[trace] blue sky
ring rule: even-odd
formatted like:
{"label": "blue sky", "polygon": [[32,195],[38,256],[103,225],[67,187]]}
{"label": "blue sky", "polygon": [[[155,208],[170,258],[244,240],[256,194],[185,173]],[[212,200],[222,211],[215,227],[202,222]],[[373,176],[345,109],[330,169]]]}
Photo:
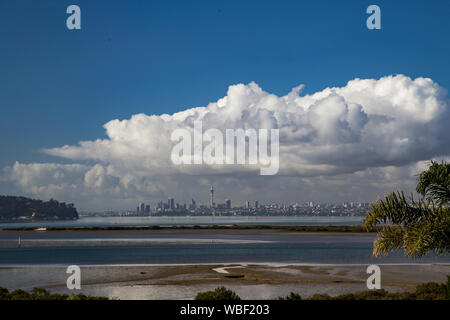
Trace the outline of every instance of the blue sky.
{"label": "blue sky", "polygon": [[[169,113],[190,107],[204,105],[225,95],[228,85],[254,81],[267,91],[282,95],[298,84],[304,83],[306,94],[331,86],[339,86],[356,77],[378,78],[385,75],[400,73],[413,77],[420,76],[430,77],[445,88],[450,88],[449,1],[166,1],[27,1],[1,1],[0,8],[0,36],[2,40],[0,83],[1,128],[0,145],[2,152],[0,166],[10,165],[15,161],[32,162],[49,161],[50,157],[41,153],[39,149],[75,143],[104,136],[103,124],[112,119],[125,119],[136,113],[156,114]],[[380,6],[382,13],[382,31],[371,31],[365,28],[365,9],[373,2]],[[82,31],[70,31],[65,28],[66,7],[71,4],[78,4],[82,11]]]}
{"label": "blue sky", "polygon": [[[170,196],[186,201],[205,193],[209,184],[222,181],[222,190],[217,186],[218,195],[240,201],[264,199],[268,201],[370,201],[395,188],[414,190],[415,176],[430,159],[450,159],[450,142],[447,134],[450,112],[449,96],[436,86],[450,89],[450,4],[449,0],[419,1],[230,1],[44,0],[17,0],[0,2],[0,128],[0,193],[25,195],[43,199],[54,197],[60,200],[74,202],[82,208],[103,208],[105,202],[116,208],[132,208],[141,201],[155,202]],[[161,127],[159,117],[133,116],[139,114],[153,115],[170,114],[214,102],[225,96],[229,97],[225,109],[208,108],[209,125],[234,126],[263,125],[274,120],[291,142],[281,146],[281,174],[276,177],[244,177],[239,170],[219,172],[201,168],[198,175],[181,173],[168,161],[171,127],[187,125],[182,120],[173,118]],[[335,101],[326,94],[315,99],[314,109],[309,107],[308,98],[288,102],[277,98],[269,113],[261,89],[281,97],[300,84],[306,85],[300,95],[319,92],[329,87],[343,87]],[[66,8],[73,3],[81,8],[82,30],[71,31],[66,28]],[[368,30],[366,8],[374,3],[381,8],[381,30]],[[380,80],[373,82],[347,82],[355,78]],[[232,86],[254,81],[259,86]],[[231,114],[241,116],[230,125]],[[433,81],[410,80],[425,76]],[[109,137],[102,126],[108,123]],[[78,148],[79,141],[91,141]],[[113,119],[131,120],[111,123]]]}

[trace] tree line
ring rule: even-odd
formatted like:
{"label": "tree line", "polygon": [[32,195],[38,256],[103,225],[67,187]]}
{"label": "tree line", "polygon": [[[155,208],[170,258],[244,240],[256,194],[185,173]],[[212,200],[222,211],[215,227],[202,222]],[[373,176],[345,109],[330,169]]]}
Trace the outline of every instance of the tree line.
{"label": "tree line", "polygon": [[10,196],[0,196],[0,219],[5,220],[12,220],[21,218],[42,220],[55,219],[78,219],[78,213],[73,203],[69,203],[59,202],[53,199],[46,201],[32,199],[24,197]]}

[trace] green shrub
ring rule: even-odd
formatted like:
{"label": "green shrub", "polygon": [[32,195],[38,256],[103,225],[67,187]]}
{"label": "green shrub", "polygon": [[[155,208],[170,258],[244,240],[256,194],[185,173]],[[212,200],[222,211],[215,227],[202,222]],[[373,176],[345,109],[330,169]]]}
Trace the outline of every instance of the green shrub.
{"label": "green shrub", "polygon": [[6,288],[0,287],[0,300],[4,300],[8,299],[9,295],[9,291]]}
{"label": "green shrub", "polygon": [[[417,285],[415,292],[403,292],[391,293],[383,289],[377,290],[369,290],[353,293],[344,294],[332,297],[327,294],[315,294],[305,300],[450,300],[450,276],[447,276],[447,282],[442,284],[433,282],[429,282]],[[301,296],[297,293],[291,292],[289,296],[277,298],[280,300],[302,300]]]}
{"label": "green shrub", "polygon": [[440,284],[432,282],[428,282],[428,283],[421,284],[416,287],[416,293],[415,291],[416,300],[445,300],[446,298],[447,284]]}
{"label": "green shrub", "polygon": [[292,292],[287,296],[285,297],[279,297],[278,300],[302,300],[301,296],[299,294]]}
{"label": "green shrub", "polygon": [[88,296],[81,294],[69,296],[65,294],[52,294],[45,289],[41,288],[34,288],[29,292],[25,291],[21,289],[17,289],[11,292],[10,292],[5,288],[0,287],[0,300],[109,300],[105,297],[96,297]]}
{"label": "green shrub", "polygon": [[450,300],[450,276],[447,276],[447,281],[445,287],[446,295],[446,299],[449,300]]}
{"label": "green shrub", "polygon": [[221,286],[212,291],[201,292],[196,295],[195,300],[241,300],[241,299],[236,293],[231,290],[227,289],[223,286]]}
{"label": "green shrub", "polygon": [[327,294],[314,294],[314,295],[308,298],[308,300],[330,300],[333,298]]}

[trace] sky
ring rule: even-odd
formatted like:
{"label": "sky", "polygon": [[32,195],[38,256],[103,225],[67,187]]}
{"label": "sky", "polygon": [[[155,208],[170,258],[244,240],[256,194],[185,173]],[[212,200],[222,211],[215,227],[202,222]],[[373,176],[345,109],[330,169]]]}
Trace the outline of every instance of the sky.
{"label": "sky", "polygon": [[[414,189],[415,177],[430,159],[447,159],[450,155],[446,127],[449,123],[450,53],[450,3],[446,1],[152,1],[49,1],[16,1],[0,2],[0,112],[0,193],[74,202],[79,209],[92,210],[134,208],[137,202],[154,202],[172,197],[182,202],[195,198],[207,202],[209,184],[214,183],[219,202],[229,197],[237,204],[246,200],[265,202],[330,201],[372,201],[392,189]],[[192,119],[202,120],[208,126],[220,129],[246,127],[275,127],[280,129],[280,174],[262,178],[251,168],[174,167],[168,160],[172,129],[189,127]],[[66,9],[71,3],[81,7],[81,30],[68,30]],[[381,7],[381,30],[368,30],[366,9],[371,3]]]}

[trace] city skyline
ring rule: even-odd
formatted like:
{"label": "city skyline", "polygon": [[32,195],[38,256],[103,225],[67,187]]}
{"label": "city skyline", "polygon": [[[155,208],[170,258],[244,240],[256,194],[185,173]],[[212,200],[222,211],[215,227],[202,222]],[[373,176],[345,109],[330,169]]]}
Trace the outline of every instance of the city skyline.
{"label": "city skyline", "polygon": [[284,209],[292,207],[301,207],[316,208],[320,210],[320,208],[336,207],[351,208],[368,208],[371,203],[365,202],[359,202],[353,201],[338,203],[330,202],[316,203],[312,201],[294,201],[286,204],[284,203],[262,203],[258,200],[239,202],[233,202],[232,199],[225,198],[223,202],[216,203],[214,200],[214,186],[211,184],[209,191],[210,196],[209,203],[207,202],[203,204],[199,203],[199,205],[193,197],[189,204],[183,201],[179,202],[174,197],[169,197],[166,202],[161,200],[153,204],[144,201],[139,203],[135,211],[137,215],[150,215],[154,213],[168,213],[174,212],[197,213],[199,208],[204,213],[212,213],[224,211],[231,209],[263,209],[267,208],[280,209]]}

